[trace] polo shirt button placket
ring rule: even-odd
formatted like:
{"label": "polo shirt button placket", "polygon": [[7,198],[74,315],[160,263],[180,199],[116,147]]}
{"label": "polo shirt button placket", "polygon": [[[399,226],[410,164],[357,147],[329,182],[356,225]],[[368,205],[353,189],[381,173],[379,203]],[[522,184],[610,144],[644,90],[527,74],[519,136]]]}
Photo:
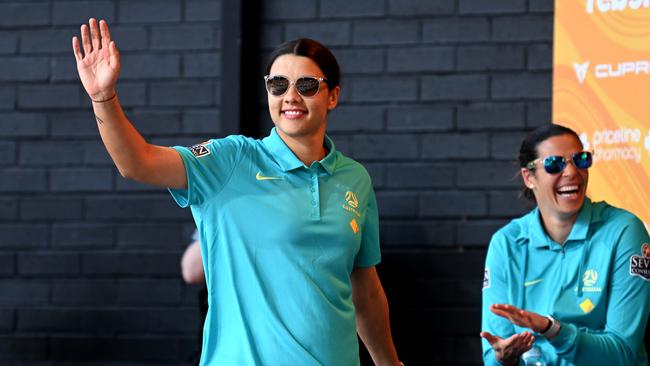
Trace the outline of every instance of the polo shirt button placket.
{"label": "polo shirt button placket", "polygon": [[318,191],[318,177],[315,172],[312,171],[310,172],[311,178],[310,190],[312,198],[311,202],[312,204],[312,218],[316,219],[320,219],[320,213]]}

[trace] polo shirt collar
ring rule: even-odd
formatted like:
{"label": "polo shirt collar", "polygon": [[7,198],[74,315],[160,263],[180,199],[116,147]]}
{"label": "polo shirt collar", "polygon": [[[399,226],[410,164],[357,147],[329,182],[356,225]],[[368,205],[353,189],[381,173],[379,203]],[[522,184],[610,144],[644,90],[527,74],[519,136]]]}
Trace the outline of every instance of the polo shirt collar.
{"label": "polo shirt collar", "polygon": [[[542,224],[541,215],[538,208],[536,208],[529,214],[528,227],[528,232],[530,239],[532,245],[536,247],[549,247],[553,248],[558,245],[548,235],[545,231]],[[570,233],[567,239],[567,242],[573,240],[577,241],[586,239],[590,225],[592,221],[596,221],[600,218],[595,216],[592,220],[592,203],[589,198],[585,198],[583,205],[580,210]]]}
{"label": "polo shirt collar", "polygon": [[589,228],[592,221],[592,204],[589,198],[585,198],[585,200],[567,240],[567,241],[574,240],[586,240]]}
{"label": "polo shirt collar", "polygon": [[[280,166],[283,171],[287,172],[305,166],[295,155],[278,134],[276,128],[274,127],[269,135],[263,139],[263,142],[273,157]],[[334,142],[326,135],[324,145],[328,149],[328,153],[319,163],[325,170],[330,175],[334,172],[336,163],[336,152]]]}
{"label": "polo shirt collar", "polygon": [[541,214],[539,208],[535,208],[529,215],[528,226],[529,237],[531,245],[535,247],[553,247],[554,241],[548,236],[543,227],[542,222]]}
{"label": "polo shirt collar", "polygon": [[324,144],[329,153],[320,161],[321,165],[329,175],[333,174],[335,169],[337,158],[337,154],[336,147],[334,143],[329,136],[327,136],[326,134]]}

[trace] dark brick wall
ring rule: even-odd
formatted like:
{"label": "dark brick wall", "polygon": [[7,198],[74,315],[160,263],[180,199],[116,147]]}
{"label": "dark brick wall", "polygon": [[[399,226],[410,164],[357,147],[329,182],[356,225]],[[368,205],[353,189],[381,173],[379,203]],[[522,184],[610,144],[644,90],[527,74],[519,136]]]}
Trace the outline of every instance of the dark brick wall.
{"label": "dark brick wall", "polygon": [[[0,365],[140,365],[185,364],[194,348],[198,317],[196,313],[196,289],[182,284],[178,261],[192,229],[189,212],[177,208],[165,191],[122,180],[99,141],[88,99],[77,79],[70,38],[90,15],[107,19],[123,56],[119,93],[127,114],[150,141],[160,144],[189,144],[220,135],[220,115],[221,85],[221,0],[136,0],[2,1],[0,12]],[[376,187],[381,217],[383,261],[379,268],[390,303],[394,336],[402,358],[409,365],[480,365],[480,290],[484,253],[491,233],[525,208],[517,199],[519,183],[513,163],[519,141],[528,129],[550,121],[553,0],[358,0],[261,0],[260,58],[281,41],[302,36],[318,39],[333,49],[344,71],[341,104],[330,116],[329,131],[340,149],[368,166]],[[259,105],[262,129],[271,126],[260,97],[243,102]]]}

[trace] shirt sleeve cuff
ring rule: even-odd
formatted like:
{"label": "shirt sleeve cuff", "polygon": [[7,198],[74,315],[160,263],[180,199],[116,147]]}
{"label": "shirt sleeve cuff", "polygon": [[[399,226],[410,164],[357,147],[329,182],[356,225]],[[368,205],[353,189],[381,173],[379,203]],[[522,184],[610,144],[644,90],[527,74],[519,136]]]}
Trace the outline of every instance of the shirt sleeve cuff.
{"label": "shirt sleeve cuff", "polygon": [[578,333],[576,326],[571,324],[561,323],[560,331],[558,334],[550,343],[556,350],[558,354],[564,354],[570,351],[570,350],[574,345],[576,341]]}

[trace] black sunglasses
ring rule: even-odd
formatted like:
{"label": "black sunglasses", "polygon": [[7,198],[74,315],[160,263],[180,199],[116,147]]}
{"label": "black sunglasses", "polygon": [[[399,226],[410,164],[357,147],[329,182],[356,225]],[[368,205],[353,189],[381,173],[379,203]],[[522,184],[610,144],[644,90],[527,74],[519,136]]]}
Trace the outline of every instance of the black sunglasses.
{"label": "black sunglasses", "polygon": [[297,92],[304,97],[311,97],[317,94],[320,89],[320,83],[327,80],[325,77],[315,77],[303,76],[294,81],[290,81],[287,77],[280,75],[266,75],[264,78],[267,92],[274,96],[280,96],[284,95],[292,84],[294,85]]}
{"label": "black sunglasses", "polygon": [[[543,163],[545,171],[550,174],[556,174],[562,172],[565,168],[567,164],[567,158],[560,156],[549,156],[543,159],[538,158],[526,164],[526,168],[530,170],[534,170],[537,163],[541,160]],[[576,167],[576,168],[584,170],[590,168],[593,161],[591,152],[587,151],[581,151],[583,152],[578,152],[571,155],[571,160]]]}

